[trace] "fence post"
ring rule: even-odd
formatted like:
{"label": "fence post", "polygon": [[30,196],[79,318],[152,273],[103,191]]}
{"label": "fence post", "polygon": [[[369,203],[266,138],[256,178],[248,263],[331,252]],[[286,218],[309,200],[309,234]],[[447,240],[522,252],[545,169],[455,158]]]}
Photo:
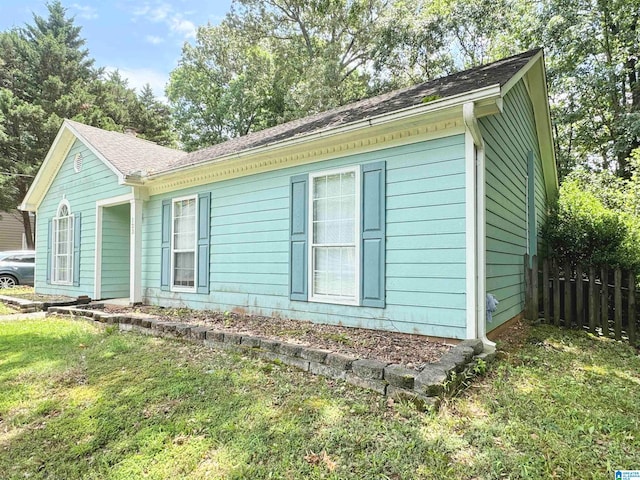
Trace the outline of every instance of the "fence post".
{"label": "fence post", "polygon": [[564,325],[567,327],[571,327],[572,323],[571,314],[571,285],[572,269],[569,262],[565,261],[563,268],[564,272]]}
{"label": "fence post", "polygon": [[628,293],[629,297],[628,306],[628,323],[627,332],[630,344],[634,347],[636,346],[636,314],[635,281],[635,276],[633,271],[630,271],[628,278]]}
{"label": "fence post", "polygon": [[583,269],[582,265],[578,264],[576,266],[576,321],[578,328],[582,328],[584,324],[584,305],[583,282]]}
{"label": "fence post", "polygon": [[596,274],[595,269],[592,265],[589,269],[589,283],[588,287],[589,295],[589,329],[591,333],[595,333],[596,327],[597,312],[596,311],[597,307],[596,306]]}
{"label": "fence post", "polygon": [[559,326],[560,322],[560,293],[559,270],[557,260],[553,260],[552,263],[553,289],[554,313],[554,325]]}
{"label": "fence post", "polygon": [[547,257],[543,259],[543,300],[544,316],[546,324],[551,324],[550,300],[549,289],[549,258]]}
{"label": "fence post", "polygon": [[538,269],[538,259],[537,255],[532,255],[531,282],[531,297],[530,304],[531,320],[537,323],[539,316],[539,301],[538,278],[539,274]]}
{"label": "fence post", "polygon": [[602,267],[601,270],[601,320],[602,332],[603,336],[608,337],[609,333],[608,291],[608,271],[606,267]]}
{"label": "fence post", "polygon": [[614,328],[615,340],[621,340],[622,336],[622,274],[621,269],[617,267],[614,273],[614,309],[615,307],[614,316],[615,321]]}

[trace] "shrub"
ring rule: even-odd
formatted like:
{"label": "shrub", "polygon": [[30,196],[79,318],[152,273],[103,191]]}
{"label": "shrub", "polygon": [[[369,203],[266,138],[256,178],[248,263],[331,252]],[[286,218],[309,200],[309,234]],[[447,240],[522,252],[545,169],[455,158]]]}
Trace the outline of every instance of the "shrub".
{"label": "shrub", "polygon": [[625,180],[614,177],[608,172],[596,173],[584,171],[578,171],[567,176],[560,189],[558,198],[553,204],[547,221],[542,228],[543,240],[553,256],[574,264],[578,262],[596,266],[605,265],[640,271],[640,219],[636,213],[637,196],[635,194],[637,186],[633,179]]}

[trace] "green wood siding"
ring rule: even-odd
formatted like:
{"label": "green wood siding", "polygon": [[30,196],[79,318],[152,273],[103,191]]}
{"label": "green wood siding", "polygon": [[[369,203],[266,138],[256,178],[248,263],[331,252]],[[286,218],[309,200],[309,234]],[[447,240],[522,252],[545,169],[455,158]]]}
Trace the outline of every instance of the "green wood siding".
{"label": "green wood siding", "polygon": [[486,180],[486,291],[496,296],[500,303],[491,323],[487,324],[488,332],[521,312],[524,307],[524,293],[523,258],[527,250],[527,159],[529,151],[534,152],[535,190],[534,194],[538,229],[544,219],[546,210],[546,193],[543,180],[541,159],[538,146],[533,109],[524,85],[521,80],[504,98],[504,113],[479,119],[485,143]]}
{"label": "green wood siding", "polygon": [[[285,316],[291,318],[464,339],[466,331],[465,288],[465,210],[464,135],[449,137],[254,175],[151,197],[144,207],[143,234],[143,294],[147,302],[161,305],[244,311],[257,314]],[[372,162],[386,159],[386,308],[363,307],[295,301],[289,299],[289,252],[290,234],[289,193],[291,177],[300,174]],[[163,199],[211,191],[211,212],[210,291],[208,295],[170,292],[160,290],[161,238],[161,211]]]}
{"label": "green wood siding", "polygon": [[129,297],[130,267],[130,244],[129,240],[130,230],[130,204],[125,204],[103,208],[102,218],[103,222],[102,233],[101,298],[116,298]]}
{"label": "green wood siding", "polygon": [[0,251],[13,250],[18,250],[25,248],[24,239],[24,228],[21,213],[17,210],[13,210],[9,212],[5,211],[0,211]]}
{"label": "green wood siding", "polygon": [[[36,247],[37,252],[35,285],[38,292],[48,294],[60,294],[72,296],[84,295],[93,296],[94,292],[95,235],[96,201],[130,193],[131,187],[119,185],[116,175],[81,142],[75,141],[37,211]],[[48,222],[56,213],[59,204],[63,196],[68,200],[72,213],[81,213],[82,223],[80,253],[80,286],[55,285],[46,283],[46,259],[48,228]],[[73,161],[76,153],[83,153],[83,166],[79,173],[74,172]]]}

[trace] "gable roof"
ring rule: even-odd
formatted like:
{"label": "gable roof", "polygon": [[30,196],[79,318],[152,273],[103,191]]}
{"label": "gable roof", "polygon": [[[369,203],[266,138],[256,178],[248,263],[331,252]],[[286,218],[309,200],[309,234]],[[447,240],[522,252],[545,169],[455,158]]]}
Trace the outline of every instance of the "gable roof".
{"label": "gable roof", "polygon": [[249,149],[276,143],[280,141],[323,131],[386,114],[426,104],[424,99],[439,100],[495,85],[502,87],[542,50],[535,49],[505,59],[416,85],[366,99],[340,107],[235,138],[219,144],[190,153],[162,167],[158,165],[158,172],[170,171],[175,168],[188,166],[210,161]]}
{"label": "gable roof", "polygon": [[80,139],[118,176],[119,182],[132,185],[154,181],[202,165],[225,165],[227,161],[250,155],[256,152],[302,142],[314,137],[329,135],[347,129],[353,129],[378,123],[385,119],[435,111],[439,108],[460,106],[464,102],[494,99],[494,103],[499,101],[513,85],[525,75],[535,78],[533,87],[530,93],[534,107],[541,149],[543,156],[545,182],[549,191],[557,190],[557,177],[551,132],[542,49],[534,49],[511,57],[416,85],[366,99],[229,140],[225,142],[190,153],[164,147],[131,135],[99,129],[66,119],[21,206],[25,210],[35,210],[44,196],[75,138]]}
{"label": "gable roof", "polygon": [[150,141],[139,138],[134,135],[105,130],[87,125],[71,120],[65,120],[63,126],[67,127],[75,133],[77,137],[96,153],[101,159],[109,164],[124,177],[135,172],[149,172],[157,170],[159,166],[169,165],[187,155],[185,152],[158,145]]}

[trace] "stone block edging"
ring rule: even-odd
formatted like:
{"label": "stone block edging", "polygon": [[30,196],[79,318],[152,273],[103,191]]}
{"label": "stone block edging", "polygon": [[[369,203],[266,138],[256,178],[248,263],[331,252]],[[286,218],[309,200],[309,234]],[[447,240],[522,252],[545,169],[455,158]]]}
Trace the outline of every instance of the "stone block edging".
{"label": "stone block edging", "polygon": [[3,295],[0,295],[0,302],[7,304],[19,310],[20,313],[31,313],[41,311],[46,311],[51,307],[56,307],[73,306],[88,303],[90,299],[81,297],[71,300],[49,301],[38,301]]}
{"label": "stone block edging", "polygon": [[97,323],[115,326],[121,331],[133,331],[148,335],[174,338],[201,344],[213,349],[232,351],[269,361],[282,363],[318,375],[340,380],[393,398],[412,402],[420,409],[438,407],[447,384],[457,373],[476,365],[480,361],[489,363],[495,359],[495,352],[486,351],[481,340],[466,340],[455,346],[437,362],[428,364],[420,371],[374,359],[360,359],[329,351],[236,332],[226,332],[203,326],[163,321],[153,317],[141,317],[133,315],[109,314],[99,310],[91,310],[86,308],[53,306],[47,309],[47,315],[61,315],[91,320]]}

